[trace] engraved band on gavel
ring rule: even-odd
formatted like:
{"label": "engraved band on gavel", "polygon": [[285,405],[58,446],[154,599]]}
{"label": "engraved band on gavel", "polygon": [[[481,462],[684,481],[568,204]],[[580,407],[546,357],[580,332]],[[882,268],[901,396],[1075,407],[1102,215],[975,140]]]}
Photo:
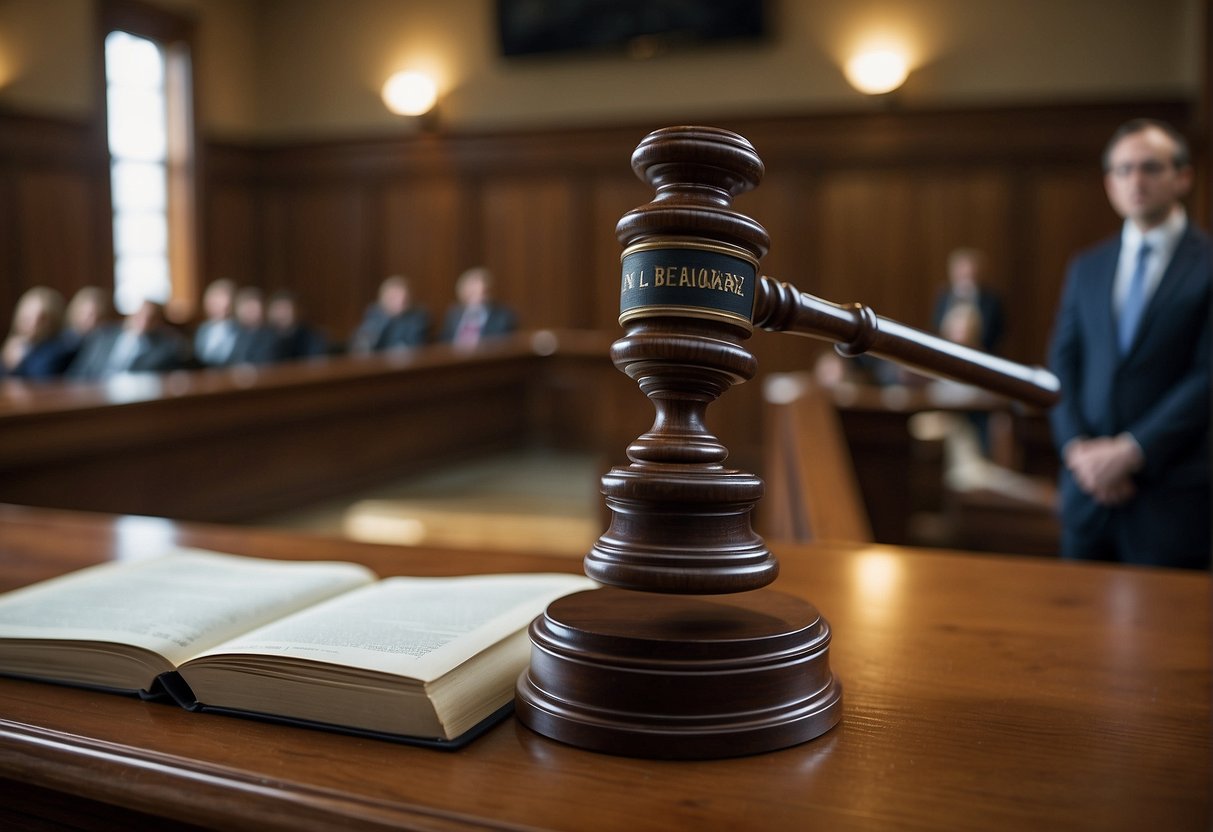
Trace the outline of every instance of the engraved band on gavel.
{"label": "engraved band on gavel", "polygon": [[834,341],[838,352],[848,358],[864,354],[890,359],[915,369],[974,385],[1036,406],[1049,407],[1058,401],[1059,381],[1045,368],[1027,366],[959,344],[876,314],[870,307],[857,303],[842,305],[827,301],[765,276],[758,278],[758,261],[746,250],[716,241],[666,239],[630,245],[622,255],[621,325],[638,318],[671,316],[723,321],[751,331],[753,327]]}

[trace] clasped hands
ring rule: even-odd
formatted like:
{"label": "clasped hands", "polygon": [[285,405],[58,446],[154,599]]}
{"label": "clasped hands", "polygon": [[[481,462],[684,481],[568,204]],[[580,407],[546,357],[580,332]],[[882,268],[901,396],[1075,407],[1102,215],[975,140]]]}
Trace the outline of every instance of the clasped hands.
{"label": "clasped hands", "polygon": [[1137,492],[1131,475],[1140,468],[1144,461],[1141,448],[1130,434],[1121,434],[1113,437],[1079,438],[1071,441],[1065,448],[1064,461],[1081,489],[1101,504],[1109,506],[1121,505],[1131,499]]}

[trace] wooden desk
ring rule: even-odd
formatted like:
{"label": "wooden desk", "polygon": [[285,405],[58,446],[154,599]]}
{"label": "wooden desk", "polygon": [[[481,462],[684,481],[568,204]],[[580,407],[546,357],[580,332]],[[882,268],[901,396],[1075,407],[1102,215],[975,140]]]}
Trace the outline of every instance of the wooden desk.
{"label": "wooden desk", "polygon": [[[705,762],[654,762],[598,755],[547,741],[509,719],[460,752],[446,753],[178,710],[131,699],[28,682],[0,680],[0,776],[9,779],[0,804],[11,819],[25,812],[107,828],[132,825],[140,813],[221,829],[412,828],[434,830],[476,829],[1047,830],[1208,830],[1210,819],[1210,579],[1209,574],[917,551],[908,555],[893,546],[777,546],[783,570],[776,587],[811,598],[833,625],[832,664],[846,686],[841,725],[809,744],[757,757]],[[87,564],[178,542],[251,555],[360,560],[384,573],[443,574],[493,570],[576,570],[569,558],[403,549],[237,529],[0,506],[0,587],[7,589]]]}

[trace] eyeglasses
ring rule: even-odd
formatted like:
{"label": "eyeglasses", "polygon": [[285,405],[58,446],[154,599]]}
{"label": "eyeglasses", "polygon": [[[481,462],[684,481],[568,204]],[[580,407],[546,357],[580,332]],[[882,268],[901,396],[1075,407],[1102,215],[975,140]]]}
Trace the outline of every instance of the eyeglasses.
{"label": "eyeglasses", "polygon": [[1112,166],[1109,172],[1118,178],[1127,178],[1136,170],[1147,176],[1158,176],[1172,166],[1170,164],[1156,160],[1148,160],[1136,164],[1130,163],[1124,163]]}

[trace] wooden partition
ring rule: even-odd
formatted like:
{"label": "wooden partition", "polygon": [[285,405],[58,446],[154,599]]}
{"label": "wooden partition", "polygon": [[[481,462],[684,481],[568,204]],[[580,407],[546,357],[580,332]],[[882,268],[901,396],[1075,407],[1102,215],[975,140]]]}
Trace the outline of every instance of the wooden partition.
{"label": "wooden partition", "polygon": [[[488,134],[429,133],[398,137],[265,145],[210,141],[203,156],[203,275],[299,292],[306,310],[338,343],[347,338],[382,277],[398,271],[414,278],[417,298],[438,316],[451,299],[454,279],[465,266],[487,264],[497,276],[497,296],[517,309],[523,326],[616,330],[619,246],[613,229],[621,214],[651,198],[627,164],[635,144],[659,122],[633,125]],[[1117,220],[1105,201],[1098,158],[1115,125],[1141,114],[1164,117],[1190,132],[1198,129],[1191,103],[1156,100],[934,111],[891,109],[759,119],[707,119],[751,138],[766,166],[766,181],[737,205],[769,228],[773,242],[764,270],[833,301],[864,301],[890,317],[925,326],[950,248],[975,245],[989,252],[990,282],[1006,296],[1008,319],[1007,356],[1023,361],[1041,361],[1066,261],[1073,252],[1115,229]],[[79,285],[111,281],[105,156],[93,125],[0,113],[0,319],[6,319],[20,290],[46,283],[69,292]],[[1199,179],[1207,173],[1206,142],[1196,141]],[[1195,199],[1192,215],[1207,227],[1205,200]]]}
{"label": "wooden partition", "polygon": [[[350,358],[268,367],[119,377],[105,383],[33,386],[0,383],[0,501],[57,507],[137,513],[200,520],[243,520],[323,499],[498,450],[544,446],[588,450],[620,458],[627,441],[643,430],[648,403],[606,359],[606,340],[571,334],[557,353],[550,333],[543,341],[545,354],[536,351],[528,334],[465,353],[435,346],[412,354]],[[595,414],[594,401],[605,405]]]}
{"label": "wooden partition", "polygon": [[[248,367],[120,377],[104,383],[0,384],[0,502],[154,515],[193,520],[244,521],[440,469],[444,465],[505,450],[550,449],[592,454],[605,468],[628,463],[626,448],[654,422],[654,408],[632,381],[614,367],[608,355],[612,336],[594,331],[523,332],[467,352],[439,345],[400,355],[344,357],[261,368]],[[942,485],[940,465],[919,458],[906,424],[919,410],[1007,406],[997,399],[941,400],[922,390],[847,388],[833,391],[844,447],[833,451],[850,460],[874,541],[913,544],[910,516],[927,501],[937,511]],[[762,535],[784,536],[778,517],[789,471],[780,461],[797,460],[797,477],[830,513],[841,492],[829,463],[814,449],[811,423],[771,421],[764,412],[763,389],[775,373],[765,368],[771,355],[807,357],[821,346],[810,339],[759,333],[752,338],[760,373],[708,408],[707,426],[731,452],[726,465],[767,478],[770,496],[757,507],[754,519]],[[1051,451],[1018,438],[1016,468],[1047,474]],[[812,520],[836,539],[854,539],[840,516]]]}
{"label": "wooden partition", "polygon": [[828,390],[815,383],[810,373],[769,375],[764,382],[764,425],[767,433],[765,473],[766,494],[761,506],[765,532],[781,540],[804,542],[827,540],[861,543],[874,540],[868,514],[862,498],[854,464],[837,409]]}

